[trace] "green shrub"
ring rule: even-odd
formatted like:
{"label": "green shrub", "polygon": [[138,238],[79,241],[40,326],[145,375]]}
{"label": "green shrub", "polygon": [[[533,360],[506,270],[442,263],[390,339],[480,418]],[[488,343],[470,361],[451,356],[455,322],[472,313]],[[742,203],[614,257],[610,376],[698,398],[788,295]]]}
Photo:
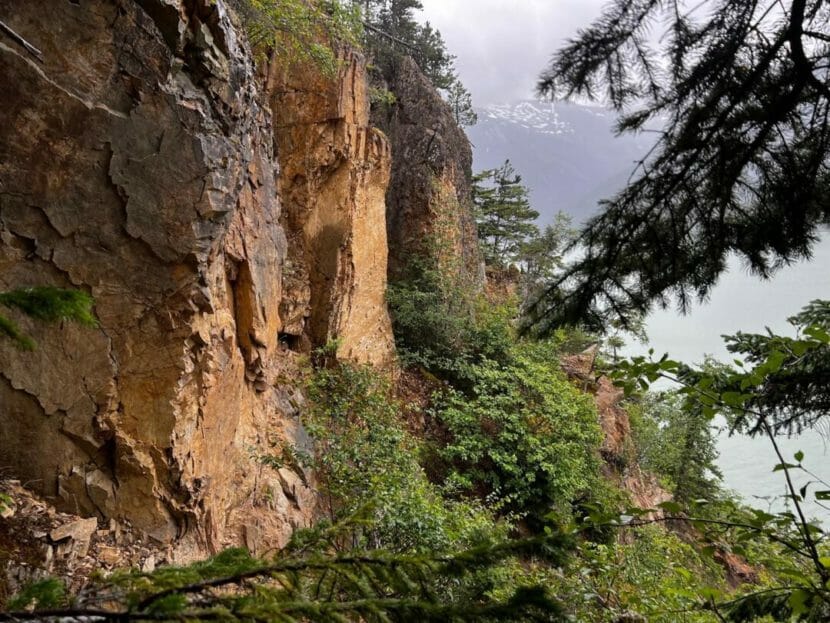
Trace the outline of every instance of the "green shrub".
{"label": "green shrub", "polygon": [[459,387],[468,387],[473,380],[473,367],[484,360],[505,361],[515,336],[509,322],[513,310],[509,305],[493,306],[460,277],[442,269],[429,256],[416,256],[411,259],[404,277],[392,283],[387,292],[397,347],[402,364],[406,366],[420,366]]}
{"label": "green shrub", "polygon": [[394,105],[397,101],[395,93],[384,87],[378,86],[371,86],[369,92],[370,102],[373,106],[377,105],[388,108]]}
{"label": "green shrub", "polygon": [[313,464],[331,519],[338,521],[370,506],[372,511],[372,525],[365,530],[363,546],[400,551],[443,551],[505,535],[505,528],[497,526],[486,512],[476,503],[443,500],[439,489],[428,480],[418,462],[418,445],[399,419],[400,408],[391,397],[388,383],[371,369],[343,364],[316,372],[310,387],[311,408],[307,425],[316,442],[316,457]]}
{"label": "green shrub", "polygon": [[713,500],[719,496],[721,475],[717,466],[718,453],[716,445],[715,430],[710,420],[702,416],[699,409],[689,409],[679,394],[668,392],[645,395],[640,401],[629,405],[633,444],[637,463],[644,469],[657,475],[677,500],[687,502],[702,498]]}
{"label": "green shrub", "polygon": [[337,71],[337,60],[333,45],[346,42],[353,47],[359,47],[362,36],[362,23],[359,10],[355,5],[342,3],[338,0],[323,0],[312,2],[304,0],[244,0],[242,6],[247,31],[252,44],[255,48],[271,50],[286,66],[298,63],[313,63],[329,76]]}
{"label": "green shrub", "polygon": [[503,512],[512,512],[538,519],[555,509],[566,510],[578,495],[589,488],[598,476],[598,450],[601,440],[597,414],[591,398],[571,385],[559,369],[549,343],[521,342],[510,351],[511,360],[504,364],[486,361],[471,368],[472,387],[468,394],[449,389],[436,410],[436,416],[451,438],[439,455],[448,463],[447,486],[452,490],[489,499]]}
{"label": "green shrub", "polygon": [[586,623],[610,623],[616,621],[647,621],[651,623],[715,623],[719,620],[713,614],[702,611],[700,606],[712,592],[713,587],[723,588],[725,581],[723,570],[709,557],[703,556],[675,535],[658,526],[646,526],[633,531],[627,531],[623,539],[607,544],[584,542],[561,574],[551,574],[550,583],[579,621]]}

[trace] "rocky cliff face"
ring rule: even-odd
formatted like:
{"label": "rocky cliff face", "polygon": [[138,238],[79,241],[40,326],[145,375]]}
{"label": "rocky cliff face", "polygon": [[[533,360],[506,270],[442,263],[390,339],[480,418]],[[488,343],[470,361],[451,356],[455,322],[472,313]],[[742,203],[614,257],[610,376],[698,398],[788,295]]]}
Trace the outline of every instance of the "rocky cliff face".
{"label": "rocky cliff face", "polygon": [[654,475],[641,469],[633,455],[631,425],[629,415],[623,405],[624,391],[615,385],[608,377],[597,374],[593,368],[597,355],[597,347],[592,347],[582,353],[562,358],[562,369],[577,386],[593,395],[599,417],[599,423],[604,438],[600,450],[604,462],[603,469],[605,477],[616,484],[630,495],[632,503],[639,508],[655,508],[660,504],[672,499],[671,494],[665,490]]}
{"label": "rocky cliff face", "polygon": [[386,198],[390,277],[394,279],[405,268],[407,259],[416,253],[439,254],[438,260],[446,267],[459,272],[459,277],[477,287],[484,286],[484,265],[479,252],[471,202],[471,178],[472,156],[471,146],[462,129],[458,127],[450,109],[411,58],[402,58],[393,64],[386,81],[396,100],[395,105],[377,107],[371,120],[389,137],[394,155],[391,180]]}
{"label": "rocky cliff face", "polygon": [[383,366],[394,363],[394,347],[385,302],[388,246],[399,266],[423,237],[441,227],[463,272],[479,278],[474,225],[468,209],[470,149],[446,107],[412,62],[404,62],[394,84],[399,103],[383,121],[391,139],[371,127],[365,61],[353,52],[342,52],[339,72],[330,76],[308,67],[285,66],[278,57],[257,75],[239,23],[222,0],[128,0],[20,2],[0,0],[0,19],[43,53],[38,59],[11,37],[0,36],[0,104],[0,289],[45,285],[80,288],[94,296],[100,327],[50,326],[15,318],[39,345],[28,353],[0,339],[0,469],[64,513],[107,521],[112,535],[127,523],[136,540],[174,547],[167,560],[200,556],[231,544],[244,544],[256,552],[277,546],[315,514],[314,475],[264,466],[261,458],[286,443],[307,451],[311,445],[299,421],[303,400],[296,352],[336,340],[338,357]]}
{"label": "rocky cliff face", "polygon": [[0,18],[43,52],[43,64],[7,38],[0,39],[0,79],[4,85],[0,123],[0,288],[45,284],[83,288],[95,296],[99,330],[20,323],[39,341],[36,351],[24,353],[0,340],[0,464],[63,509],[89,516],[123,518],[161,542],[179,541],[183,550],[212,551],[227,542],[247,541],[255,550],[264,534],[286,537],[293,525],[307,521],[311,507],[300,478],[291,472],[277,473],[260,465],[255,456],[284,438],[302,444],[295,388],[282,382],[292,359],[279,345],[281,281],[286,244],[281,226],[270,117],[259,104],[251,57],[221,0],[165,0],[23,3],[1,0]]}
{"label": "rocky cliff face", "polygon": [[392,159],[389,143],[383,134],[369,125],[370,106],[365,58],[352,51],[342,51],[336,75],[327,75],[316,67],[285,65],[275,58],[269,67],[268,86],[281,167],[279,187],[282,204],[282,222],[288,235],[288,256],[284,273],[285,292],[282,303],[283,333],[304,348],[336,342],[339,357],[387,367],[395,359],[391,325],[385,302],[387,262],[385,199]]}
{"label": "rocky cliff face", "polygon": [[[339,356],[384,366],[392,361],[394,349],[384,299],[386,276],[385,196],[391,162],[389,142],[368,124],[369,106],[365,66],[358,54],[344,54],[338,75],[272,63],[265,87],[258,89],[249,52],[222,2],[147,0],[78,5],[54,1],[49,22],[40,19],[44,8],[0,1],[2,20],[43,51],[43,64],[9,39],[0,41],[3,83],[16,86],[3,97],[0,147],[0,288],[47,284],[85,288],[95,297],[100,330],[45,327],[19,320],[40,344],[31,354],[0,342],[0,463],[64,509],[84,515],[127,520],[160,542],[179,541],[183,550],[210,551],[232,541],[257,549],[264,540],[283,538],[312,515],[313,497],[306,475],[263,467],[256,458],[284,441],[302,446],[308,443],[296,418],[302,400],[291,347],[338,341]],[[278,173],[274,143],[279,148],[282,171]]]}

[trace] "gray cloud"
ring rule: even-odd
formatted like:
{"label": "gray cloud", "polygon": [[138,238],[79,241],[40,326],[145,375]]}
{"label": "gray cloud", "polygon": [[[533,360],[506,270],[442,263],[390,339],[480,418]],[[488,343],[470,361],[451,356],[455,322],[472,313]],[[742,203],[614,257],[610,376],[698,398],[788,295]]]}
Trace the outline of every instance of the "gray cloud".
{"label": "gray cloud", "polygon": [[440,30],[451,52],[457,56],[456,65],[463,81],[472,94],[476,105],[503,103],[532,97],[538,76],[554,52],[566,39],[575,35],[578,28],[585,26],[598,16],[606,0],[422,0],[424,7],[422,17]]}

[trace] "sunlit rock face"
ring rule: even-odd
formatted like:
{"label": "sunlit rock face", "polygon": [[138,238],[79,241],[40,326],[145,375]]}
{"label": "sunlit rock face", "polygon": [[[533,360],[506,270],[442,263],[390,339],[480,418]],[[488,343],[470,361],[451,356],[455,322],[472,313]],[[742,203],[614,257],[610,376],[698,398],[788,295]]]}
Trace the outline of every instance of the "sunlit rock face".
{"label": "sunlit rock face", "polygon": [[46,326],[17,319],[39,344],[33,352],[21,352],[6,340],[0,341],[0,465],[61,508],[87,516],[126,519],[158,541],[175,542],[182,553],[212,551],[230,542],[273,546],[311,516],[312,495],[297,473],[263,467],[257,458],[280,440],[307,443],[295,417],[301,401],[289,383],[292,355],[279,343],[281,288],[286,242],[281,226],[270,114],[260,106],[251,55],[222,0],[160,0],[89,2],[1,0],[0,19],[42,52],[42,63],[8,37],[0,37],[0,103],[0,289],[45,284],[80,288],[93,294],[101,327]]}
{"label": "sunlit rock face", "polygon": [[386,195],[392,163],[390,145],[384,134],[369,125],[370,103],[366,61],[360,54],[346,49],[340,53],[336,70],[331,74],[309,63],[286,63],[276,57],[269,67],[268,87],[280,160],[279,188],[283,208],[281,221],[288,237],[288,257],[284,273],[283,332],[291,342],[305,349],[335,343],[338,358],[387,367],[394,362],[394,344],[385,299],[387,268]]}
{"label": "sunlit rock face", "polygon": [[315,517],[314,475],[265,460],[286,444],[305,452],[313,448],[299,421],[304,405],[301,353],[332,343],[339,359],[394,369],[395,349],[385,298],[388,271],[394,275],[424,240],[441,234],[443,266],[480,285],[483,279],[470,203],[470,146],[440,97],[412,61],[403,60],[388,79],[398,102],[371,112],[366,60],[355,51],[341,50],[335,73],[272,56],[256,69],[240,23],[224,0],[128,0],[19,2],[0,0],[0,19],[43,54],[40,59],[11,37],[0,34],[0,128],[0,290],[41,285],[78,288],[93,295],[99,328],[37,323],[11,312],[16,322],[37,341],[37,349],[25,352],[0,339],[0,468],[61,512],[129,524],[133,533],[168,548],[169,560],[187,560],[232,545],[245,545],[256,554],[282,545],[297,526],[308,525]]}

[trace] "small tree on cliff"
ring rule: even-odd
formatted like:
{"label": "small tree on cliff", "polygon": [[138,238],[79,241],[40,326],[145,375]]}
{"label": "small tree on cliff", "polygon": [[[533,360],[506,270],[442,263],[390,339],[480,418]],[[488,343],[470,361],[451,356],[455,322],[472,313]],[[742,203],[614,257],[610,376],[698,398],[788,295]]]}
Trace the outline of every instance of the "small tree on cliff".
{"label": "small tree on cliff", "polygon": [[686,503],[699,499],[712,499],[722,475],[717,465],[718,454],[715,433],[710,420],[702,415],[697,404],[684,404],[684,397],[672,391],[646,395],[631,421],[636,431],[638,462],[641,467],[668,479],[671,492],[676,500]]}
{"label": "small tree on cliff", "polygon": [[412,55],[417,64],[437,89],[449,89],[457,80],[454,74],[454,62],[455,58],[447,49],[440,32],[432,27],[431,23],[427,22],[418,28],[414,41],[415,49]]}
{"label": "small tree on cliff", "polygon": [[249,38],[255,49],[272,51],[286,65],[311,62],[328,74],[333,74],[337,69],[337,58],[334,46],[338,43],[345,43],[357,46],[362,35],[360,12],[356,6],[335,0],[320,3],[301,0],[245,0],[240,4]]}
{"label": "small tree on cliff", "polygon": [[554,218],[553,223],[548,225],[536,235],[531,235],[524,243],[521,248],[521,257],[528,283],[537,285],[549,280],[562,265],[564,251],[573,241],[577,233],[571,224],[572,220],[570,216],[563,212],[558,212]]}
{"label": "small tree on cliff", "polygon": [[473,107],[471,94],[456,76],[447,91],[446,97],[452,111],[457,124],[461,127],[467,127],[475,125],[479,119]]}
{"label": "small tree on cliff", "polygon": [[454,84],[453,64],[454,58],[448,51],[439,31],[433,28],[429,22],[421,24],[415,19],[414,13],[424,8],[419,0],[356,0],[365,20],[367,44],[383,67],[400,55],[410,55],[436,88],[448,89]]}
{"label": "small tree on cliff", "polygon": [[538,235],[538,229],[534,223],[540,214],[531,208],[528,197],[528,190],[521,182],[522,178],[515,170],[508,159],[500,168],[482,171],[473,178],[473,199],[479,239],[487,262],[492,265],[504,267],[520,260],[523,246],[528,239]]}

